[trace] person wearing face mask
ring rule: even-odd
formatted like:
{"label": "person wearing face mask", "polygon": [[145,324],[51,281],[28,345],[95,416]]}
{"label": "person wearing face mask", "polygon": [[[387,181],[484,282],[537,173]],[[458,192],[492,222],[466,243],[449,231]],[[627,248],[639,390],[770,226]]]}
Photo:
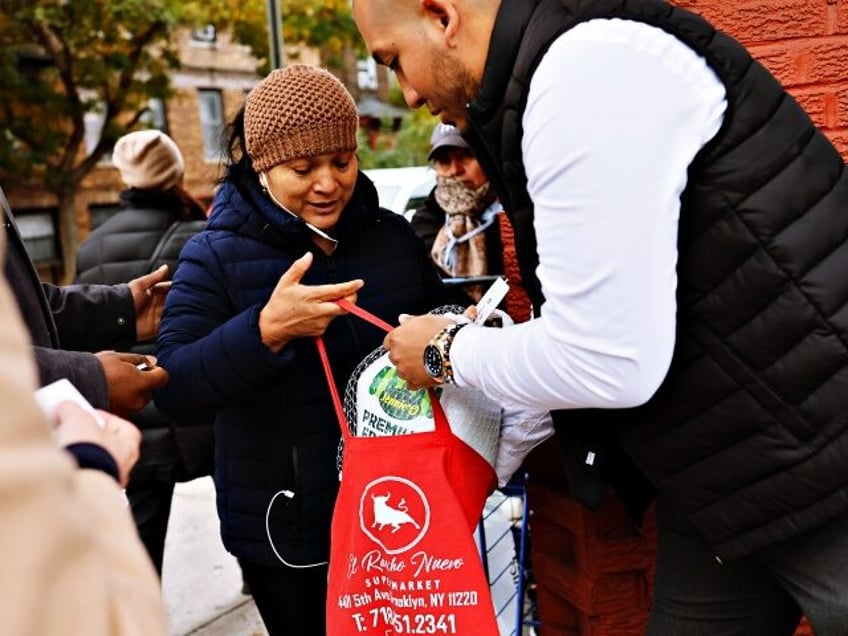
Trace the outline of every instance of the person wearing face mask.
{"label": "person wearing face mask", "polygon": [[[500,274],[504,272],[503,251],[499,218],[502,208],[488,179],[469,146],[455,126],[439,123],[432,131],[429,158],[436,172],[436,184],[424,204],[413,215],[411,223],[431,251],[431,256],[445,276],[459,278]],[[478,301],[485,289],[484,285],[464,285],[463,290],[472,301]]]}
{"label": "person wearing face mask", "polygon": [[230,164],[220,185],[205,229],[190,239],[183,249],[164,311],[156,351],[159,363],[170,372],[171,384],[154,396],[157,405],[177,419],[211,416],[215,421],[215,482],[223,543],[238,559],[269,634],[324,635],[331,516],[339,484],[337,457],[340,432],[314,339],[323,335],[340,393],[357,364],[382,343],[383,331],[348,314],[332,301],[345,297],[392,324],[400,313],[425,312],[445,302],[445,289],[424,245],[403,217],[379,207],[376,188],[359,169],[356,155],[358,116],[354,101],[342,84],[326,70],[295,64],[272,72],[250,92],[230,131]]}

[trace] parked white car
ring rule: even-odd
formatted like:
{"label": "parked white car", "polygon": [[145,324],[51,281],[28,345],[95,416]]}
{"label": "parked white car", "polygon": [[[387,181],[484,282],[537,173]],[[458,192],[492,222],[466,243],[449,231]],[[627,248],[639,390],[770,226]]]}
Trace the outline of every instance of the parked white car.
{"label": "parked white car", "polygon": [[435,185],[435,172],[430,166],[415,166],[411,167],[375,169],[364,170],[365,174],[373,181],[377,189],[380,205],[406,217],[410,218],[415,209],[421,206]]}

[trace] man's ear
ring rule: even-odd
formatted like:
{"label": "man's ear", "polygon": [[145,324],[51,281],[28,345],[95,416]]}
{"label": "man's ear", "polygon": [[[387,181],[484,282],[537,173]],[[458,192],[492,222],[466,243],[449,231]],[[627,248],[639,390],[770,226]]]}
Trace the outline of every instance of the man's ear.
{"label": "man's ear", "polygon": [[421,5],[425,14],[429,17],[437,20],[443,30],[446,42],[451,47],[456,46],[460,20],[459,11],[452,0],[421,0]]}

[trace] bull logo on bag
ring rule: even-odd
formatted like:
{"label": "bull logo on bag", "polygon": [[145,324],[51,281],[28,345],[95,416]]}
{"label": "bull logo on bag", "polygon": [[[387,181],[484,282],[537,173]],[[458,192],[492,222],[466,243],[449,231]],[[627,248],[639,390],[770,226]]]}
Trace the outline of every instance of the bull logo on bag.
{"label": "bull logo on bag", "polygon": [[425,535],[430,523],[430,506],[422,489],[415,483],[405,478],[394,476],[386,476],[370,482],[365,488],[360,499],[359,514],[361,531],[388,554],[397,554],[405,552],[418,544]]}
{"label": "bull logo on bag", "polygon": [[374,502],[373,514],[375,520],[371,527],[377,527],[381,530],[387,525],[392,525],[393,532],[397,532],[403,524],[409,523],[415,526],[416,529],[420,529],[420,525],[408,514],[408,507],[405,499],[401,499],[397,509],[391,507],[388,501],[392,495],[388,494],[383,496],[371,495]]}

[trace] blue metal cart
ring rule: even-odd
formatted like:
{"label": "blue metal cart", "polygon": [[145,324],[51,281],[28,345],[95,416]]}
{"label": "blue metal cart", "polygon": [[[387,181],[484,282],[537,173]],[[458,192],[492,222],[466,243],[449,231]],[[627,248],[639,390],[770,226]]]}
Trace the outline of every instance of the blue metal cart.
{"label": "blue metal cart", "polygon": [[478,527],[477,538],[484,570],[492,590],[496,616],[503,636],[520,636],[534,633],[539,624],[534,602],[528,599],[528,587],[532,581],[532,569],[530,565],[529,542],[529,509],[527,503],[526,484],[527,474],[517,474],[507,485],[490,496]]}

